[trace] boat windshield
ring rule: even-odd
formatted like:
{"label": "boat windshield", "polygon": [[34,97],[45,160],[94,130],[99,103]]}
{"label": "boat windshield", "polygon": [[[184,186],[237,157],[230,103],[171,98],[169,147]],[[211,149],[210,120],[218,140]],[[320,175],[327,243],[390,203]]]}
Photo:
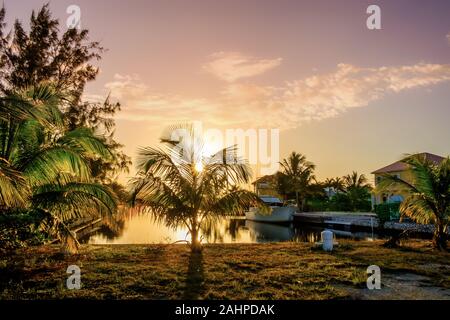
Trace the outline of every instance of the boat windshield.
{"label": "boat windshield", "polygon": [[283,206],[283,202],[279,199],[275,197],[262,197],[264,196],[260,197],[262,201],[264,201],[265,204],[269,206],[274,206],[281,207]]}

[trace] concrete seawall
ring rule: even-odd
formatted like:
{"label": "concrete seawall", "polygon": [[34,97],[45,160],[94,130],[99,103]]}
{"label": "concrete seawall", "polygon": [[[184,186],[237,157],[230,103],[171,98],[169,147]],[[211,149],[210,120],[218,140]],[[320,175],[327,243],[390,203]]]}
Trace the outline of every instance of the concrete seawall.
{"label": "concrete seawall", "polygon": [[[380,230],[380,229],[376,213],[366,212],[303,212],[303,213],[294,213],[294,223],[299,223],[314,224],[338,228],[343,228],[351,230]],[[419,233],[430,234],[434,232],[434,225],[423,225],[410,222],[389,221],[385,223],[384,230],[391,231],[398,231],[409,230],[415,233]]]}

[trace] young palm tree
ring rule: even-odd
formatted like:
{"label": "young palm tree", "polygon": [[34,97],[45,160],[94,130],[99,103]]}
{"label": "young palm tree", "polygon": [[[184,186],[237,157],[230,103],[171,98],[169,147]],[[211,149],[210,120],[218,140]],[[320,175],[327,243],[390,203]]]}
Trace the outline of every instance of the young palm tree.
{"label": "young palm tree", "polygon": [[259,199],[254,193],[240,188],[239,185],[250,181],[251,173],[248,164],[234,156],[237,152],[236,147],[226,148],[211,156],[204,156],[201,139],[197,139],[191,127],[187,126],[183,129],[186,134],[183,140],[164,137],[160,140],[164,145],[164,149],[160,149],[148,147],[140,149],[138,161],[138,172],[136,178],[132,180],[132,204],[138,206],[143,210],[150,213],[158,220],[173,228],[183,226],[187,228],[191,237],[191,248],[193,252],[202,250],[199,235],[211,220],[228,215],[240,214],[253,203],[259,203]]}
{"label": "young palm tree", "polygon": [[410,166],[411,177],[411,181],[404,180],[396,176],[388,175],[384,175],[377,187],[376,192],[383,192],[387,190],[409,194],[400,206],[400,212],[414,220],[418,223],[425,224],[433,223],[435,227],[433,238],[433,244],[435,248],[442,250],[447,248],[447,233],[450,217],[450,158],[448,157],[439,164],[436,164],[427,159],[423,154],[410,155],[401,161]]}
{"label": "young palm tree", "polygon": [[300,153],[292,152],[288,158],[283,160],[280,164],[282,168],[281,174],[279,174],[279,179],[284,180],[284,185],[288,185],[289,191],[295,193],[296,197],[297,206],[299,210],[303,211],[306,198],[311,192],[311,186],[315,180],[314,172],[315,166],[314,164],[306,160],[306,157]]}
{"label": "young palm tree", "polygon": [[[0,98],[0,205],[2,215],[19,209],[31,213],[42,213],[46,218],[42,226],[46,231],[58,237],[72,251],[77,249],[77,241],[65,223],[81,217],[115,212],[116,200],[111,190],[92,182],[88,160],[93,157],[111,157],[111,153],[105,146],[101,137],[94,134],[92,130],[83,127],[68,132],[64,126],[58,104],[61,97],[53,91],[51,85],[46,84],[31,88]],[[14,113],[6,114],[11,109]]]}

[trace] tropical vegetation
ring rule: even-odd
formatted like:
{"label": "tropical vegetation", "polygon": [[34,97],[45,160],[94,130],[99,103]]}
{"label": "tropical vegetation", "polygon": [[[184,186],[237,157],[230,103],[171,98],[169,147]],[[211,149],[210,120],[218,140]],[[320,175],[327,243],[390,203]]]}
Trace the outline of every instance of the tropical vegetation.
{"label": "tropical vegetation", "polygon": [[[107,159],[113,156],[100,137],[96,136],[92,129],[79,127],[73,130],[66,129],[58,105],[61,99],[50,85],[40,85],[0,98],[0,206],[3,223],[2,242],[8,243],[8,239],[16,240],[14,236],[8,235],[7,221],[16,222],[17,216],[26,215],[35,222],[34,231],[41,231],[50,236],[55,236],[65,244],[76,248],[77,241],[67,226],[67,222],[89,215],[113,213],[116,207],[116,198],[109,188],[93,181],[89,165],[88,159],[103,158]],[[10,228],[11,232],[17,231],[17,225],[13,223]]]}
{"label": "tropical vegetation", "polygon": [[277,172],[273,177],[275,188],[279,194],[283,196],[285,200],[294,199],[297,205],[299,211],[371,211],[370,193],[372,188],[369,183],[365,175],[354,172],[343,177],[329,178],[322,182],[317,181],[314,171],[316,167],[315,164],[307,160],[305,155],[293,151],[288,157],[280,162],[281,171]]}
{"label": "tropical vegetation", "polygon": [[123,197],[123,189],[116,181],[117,175],[128,167],[130,159],[120,151],[121,145],[113,139],[114,122],[112,117],[121,106],[117,103],[111,103],[107,97],[102,103],[85,102],[82,97],[86,83],[95,79],[99,69],[90,64],[92,59],[100,59],[103,50],[97,42],[90,42],[87,30],[68,29],[60,35],[58,20],[52,18],[47,4],[37,12],[33,12],[30,19],[29,32],[17,19],[11,31],[5,31],[5,8],[0,9],[0,125],[0,241],[4,249],[57,239],[72,251],[77,250],[77,241],[69,227],[70,222],[85,217],[101,216],[116,212],[117,196],[113,189]]}
{"label": "tropical vegetation", "polygon": [[293,151],[288,157],[280,162],[281,170],[276,174],[277,180],[277,189],[280,194],[288,197],[290,194],[294,194],[297,207],[299,211],[304,211],[307,198],[318,191],[314,186],[315,182],[316,182],[314,173],[315,165],[311,162],[307,160],[305,155]]}
{"label": "tropical vegetation", "polygon": [[450,158],[448,157],[438,164],[429,160],[423,155],[418,154],[407,156],[402,161],[409,166],[412,177],[411,181],[407,181],[397,176],[388,174],[384,175],[377,187],[375,192],[382,192],[386,190],[395,190],[400,193],[407,195],[405,199],[400,205],[399,210],[402,215],[408,217],[421,224],[434,224],[435,228],[433,236],[433,247],[443,250],[447,248],[448,230],[450,219]]}

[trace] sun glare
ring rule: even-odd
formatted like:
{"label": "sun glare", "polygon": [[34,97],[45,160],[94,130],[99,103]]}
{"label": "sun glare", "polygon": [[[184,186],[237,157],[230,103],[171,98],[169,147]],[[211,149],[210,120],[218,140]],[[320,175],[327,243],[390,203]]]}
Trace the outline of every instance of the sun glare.
{"label": "sun glare", "polygon": [[200,162],[199,162],[195,164],[195,170],[198,172],[202,172],[203,170],[203,164]]}

